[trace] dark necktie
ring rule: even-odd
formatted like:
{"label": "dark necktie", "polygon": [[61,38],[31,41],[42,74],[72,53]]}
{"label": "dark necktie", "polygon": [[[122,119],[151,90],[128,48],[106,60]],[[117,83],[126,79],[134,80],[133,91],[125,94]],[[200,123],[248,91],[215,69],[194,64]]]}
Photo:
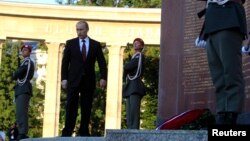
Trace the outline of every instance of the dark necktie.
{"label": "dark necktie", "polygon": [[83,44],[82,42],[82,53],[83,61],[87,60],[86,59],[86,49],[85,40],[82,40]]}

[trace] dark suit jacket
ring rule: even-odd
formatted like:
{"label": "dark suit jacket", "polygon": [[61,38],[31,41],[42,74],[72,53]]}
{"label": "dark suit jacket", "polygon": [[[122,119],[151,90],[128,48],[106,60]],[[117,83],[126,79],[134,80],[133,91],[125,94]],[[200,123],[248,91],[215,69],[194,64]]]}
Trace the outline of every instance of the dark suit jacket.
{"label": "dark suit jacket", "polygon": [[142,79],[141,81],[145,68],[145,58],[143,54],[142,55],[142,60],[141,72],[139,76],[135,79],[134,80],[130,80],[127,78],[125,77],[129,74],[130,76],[134,76],[135,75],[137,71],[139,58],[137,54],[137,56],[133,58],[128,62],[124,65],[124,72],[123,76],[125,80],[126,78],[126,84],[123,89],[123,97],[127,97],[135,93],[140,95],[143,96],[146,94],[144,83],[143,84]]}
{"label": "dark suit jacket", "polygon": [[88,88],[93,88],[93,90],[96,86],[95,64],[96,60],[97,61],[99,66],[100,72],[100,78],[103,79],[107,80],[107,66],[106,61],[103,54],[102,49],[100,42],[94,40],[89,38],[89,49],[86,60],[84,63],[80,49],[79,40],[79,38],[75,38],[66,41],[66,44],[63,55],[61,71],[61,79],[64,80],[68,80],[68,87],[78,87],[82,77],[87,79],[89,83],[88,84]]}
{"label": "dark suit jacket", "polygon": [[[28,73],[27,80],[21,85],[17,83],[15,86],[15,96],[17,96],[23,94],[27,94],[32,95],[32,86],[30,82],[30,81],[33,77],[34,73],[34,65],[33,61],[29,58],[28,60],[24,60],[20,66],[13,75],[12,78],[14,80],[21,79],[19,80],[25,79],[23,78],[27,75],[25,74]],[[28,69],[28,65],[30,65],[29,73],[28,71],[27,73]]]}
{"label": "dark suit jacket", "polygon": [[205,27],[204,31],[206,35],[222,30],[231,28],[238,29],[242,34],[244,37],[247,33],[246,20],[246,16],[245,11],[243,5],[236,2],[235,2],[230,1],[223,5],[219,5],[215,3],[211,3],[209,4],[205,14]]}

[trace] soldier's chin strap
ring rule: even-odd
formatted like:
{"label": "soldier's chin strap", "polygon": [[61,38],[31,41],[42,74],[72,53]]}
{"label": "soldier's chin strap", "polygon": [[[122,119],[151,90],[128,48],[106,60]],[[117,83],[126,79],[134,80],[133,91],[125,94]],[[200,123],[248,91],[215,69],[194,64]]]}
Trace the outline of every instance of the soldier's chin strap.
{"label": "soldier's chin strap", "polygon": [[30,57],[26,57],[26,59],[25,57],[21,65],[21,66],[25,64],[23,63],[26,63],[27,61],[28,65],[28,66],[25,77],[24,78],[20,80],[18,77],[17,82],[17,83],[20,87],[21,86],[27,81],[28,73],[29,75],[30,65]]}

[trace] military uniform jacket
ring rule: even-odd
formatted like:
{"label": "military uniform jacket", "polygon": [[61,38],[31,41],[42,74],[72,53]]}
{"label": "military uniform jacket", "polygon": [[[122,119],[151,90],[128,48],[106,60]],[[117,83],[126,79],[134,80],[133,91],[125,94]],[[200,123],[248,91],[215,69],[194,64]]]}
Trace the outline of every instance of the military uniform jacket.
{"label": "military uniform jacket", "polygon": [[247,34],[247,29],[246,18],[245,10],[242,4],[236,2],[230,1],[222,5],[219,5],[215,3],[209,3],[205,14],[205,27],[204,31],[206,35],[222,30],[226,29],[233,28],[239,29],[243,36],[246,36]]}
{"label": "military uniform jacket", "polygon": [[[142,81],[142,77],[144,72],[145,66],[145,58],[143,54],[140,53],[140,54],[136,54],[131,60],[124,65],[124,71],[123,75],[126,82],[125,86],[123,88],[123,97],[127,97],[135,93],[140,95],[143,96],[146,94],[144,83]],[[141,67],[140,69],[140,73],[138,73],[138,76],[134,79],[133,80],[129,79],[129,75],[130,77],[130,78],[135,76],[137,72],[138,69],[138,65],[140,65],[139,67]],[[140,55],[141,54],[141,63],[139,63]]]}
{"label": "military uniform jacket", "polygon": [[27,94],[32,95],[32,86],[30,82],[30,81],[33,77],[34,73],[34,64],[32,60],[28,57],[26,57],[16,71],[13,75],[13,80],[16,80],[16,84],[14,90],[15,88],[15,96],[17,96],[23,94]]}

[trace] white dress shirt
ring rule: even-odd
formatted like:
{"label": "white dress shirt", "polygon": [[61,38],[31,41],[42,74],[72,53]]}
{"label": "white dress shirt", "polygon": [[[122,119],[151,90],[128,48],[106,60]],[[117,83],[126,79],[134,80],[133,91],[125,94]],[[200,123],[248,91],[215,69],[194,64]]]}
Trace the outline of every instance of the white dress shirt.
{"label": "white dress shirt", "polygon": [[[80,50],[82,53],[82,47],[83,43],[85,43],[86,49],[86,57],[88,55],[89,47],[89,38],[87,37],[84,39],[79,39]],[[82,40],[85,40],[85,42],[82,42]]]}

